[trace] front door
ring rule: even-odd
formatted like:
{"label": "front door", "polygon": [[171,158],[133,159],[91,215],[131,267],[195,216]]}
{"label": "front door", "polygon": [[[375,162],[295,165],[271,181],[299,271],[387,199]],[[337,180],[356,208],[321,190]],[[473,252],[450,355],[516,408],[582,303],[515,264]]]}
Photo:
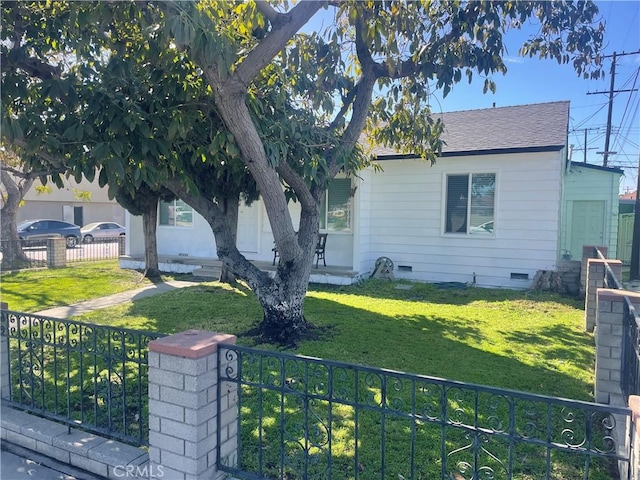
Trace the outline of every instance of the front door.
{"label": "front door", "polygon": [[605,240],[605,223],[604,219],[605,205],[605,201],[574,201],[573,208],[571,228],[571,251],[572,259],[577,260],[582,259],[582,247],[585,245],[599,246],[604,244]]}
{"label": "front door", "polygon": [[237,247],[239,251],[254,253],[258,252],[259,236],[259,225],[258,208],[259,202],[255,201],[250,207],[241,202],[239,207],[237,239]]}

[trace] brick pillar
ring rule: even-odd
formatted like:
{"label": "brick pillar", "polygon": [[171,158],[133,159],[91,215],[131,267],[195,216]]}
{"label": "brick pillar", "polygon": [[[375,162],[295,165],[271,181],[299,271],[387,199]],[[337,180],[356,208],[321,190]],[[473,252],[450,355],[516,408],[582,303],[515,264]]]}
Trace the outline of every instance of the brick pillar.
{"label": "brick pillar", "polygon": [[580,280],[580,294],[583,295],[586,293],[588,265],[587,266],[588,259],[595,258],[599,258],[595,252],[596,247],[606,258],[608,253],[608,247],[602,246],[597,246],[587,245],[583,246],[582,259],[582,264]]}
{"label": "brick pillar", "polygon": [[[225,474],[217,470],[217,458],[218,424],[221,424],[221,434],[222,450],[228,450],[228,445],[237,445],[236,438],[226,438],[230,433],[235,437],[235,429],[229,428],[229,424],[237,422],[237,394],[235,389],[224,389],[222,398],[218,399],[218,368],[226,368],[227,364],[218,365],[218,343],[235,343],[236,337],[232,335],[220,334],[197,330],[190,330],[185,332],[155,340],[149,343],[149,409],[150,441],[149,458],[152,471],[163,472],[163,476],[172,480],[192,480],[225,478]],[[219,400],[221,407],[221,418],[217,419]]]}
{"label": "brick pillar", "polygon": [[9,355],[8,316],[5,314],[8,309],[8,304],[4,302],[0,302],[0,312],[2,316],[0,328],[0,398],[10,398],[10,381],[8,355]]}
{"label": "brick pillar", "polygon": [[597,320],[597,291],[604,287],[605,273],[606,273],[605,260],[595,259],[591,258],[587,260],[586,275],[585,308],[585,331],[589,332],[593,332],[595,328]]}
{"label": "brick pillar", "polygon": [[585,298],[585,331],[593,332],[597,324],[596,319],[596,293],[599,288],[605,287],[606,268],[605,263],[608,264],[616,278],[621,282],[622,274],[622,262],[618,260],[587,259],[587,274]]}
{"label": "brick pillar", "polygon": [[126,255],[126,239],[124,235],[120,235],[118,238],[118,256],[122,256]]}
{"label": "brick pillar", "polygon": [[54,238],[47,241],[47,263],[48,267],[55,268],[66,267],[66,239],[62,238]]}
{"label": "brick pillar", "polygon": [[640,293],[619,290],[605,289],[598,289],[597,294],[597,326],[595,338],[596,344],[595,398],[596,402],[619,406],[626,406],[626,400],[623,398],[620,385],[622,365],[622,345],[624,332],[623,327],[623,304],[625,296],[629,297],[634,305],[640,306]]}

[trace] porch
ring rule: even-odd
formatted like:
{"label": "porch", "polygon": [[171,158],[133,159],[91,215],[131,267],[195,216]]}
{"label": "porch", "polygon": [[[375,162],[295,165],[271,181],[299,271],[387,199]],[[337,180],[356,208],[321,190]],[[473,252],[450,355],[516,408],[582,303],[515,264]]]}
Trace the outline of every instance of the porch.
{"label": "porch", "polygon": [[[219,278],[222,262],[215,258],[181,255],[159,255],[159,268],[162,272],[173,273],[190,273],[195,277],[213,280]],[[310,283],[341,285],[350,285],[356,283],[363,275],[349,267],[345,266],[330,265],[324,266],[321,261],[318,268],[312,267]],[[143,256],[119,256],[119,264],[121,268],[143,270],[145,265]],[[259,269],[272,275],[278,267],[271,262],[254,260],[250,260]]]}

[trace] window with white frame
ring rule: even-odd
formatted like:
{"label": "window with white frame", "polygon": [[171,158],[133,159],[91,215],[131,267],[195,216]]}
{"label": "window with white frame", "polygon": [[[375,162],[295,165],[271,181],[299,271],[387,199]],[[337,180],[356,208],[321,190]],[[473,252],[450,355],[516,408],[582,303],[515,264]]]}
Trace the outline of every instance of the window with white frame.
{"label": "window with white frame", "polygon": [[351,178],[337,178],[332,180],[325,194],[325,197],[322,203],[320,214],[320,229],[328,231],[351,231],[352,225],[352,209]]}
{"label": "window with white frame", "polygon": [[159,201],[159,225],[165,226],[188,227],[193,227],[193,209],[182,200],[164,201]]}
{"label": "window with white frame", "polygon": [[471,174],[452,174],[446,176],[446,198],[445,233],[458,233],[472,235],[492,235],[494,231],[495,197],[496,179],[495,173],[475,173]]}

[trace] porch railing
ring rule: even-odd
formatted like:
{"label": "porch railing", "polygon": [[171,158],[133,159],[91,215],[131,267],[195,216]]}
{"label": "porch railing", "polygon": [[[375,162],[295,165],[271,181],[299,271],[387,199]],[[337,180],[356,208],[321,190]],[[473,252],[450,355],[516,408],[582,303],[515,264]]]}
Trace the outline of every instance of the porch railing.
{"label": "porch railing", "polygon": [[8,366],[8,393],[5,401],[19,408],[75,427],[79,427],[136,445],[148,444],[148,393],[147,389],[148,341],[164,336],[158,333],[132,330],[39,316],[1,309],[0,340],[6,344],[6,357],[0,360]]}
{"label": "porch railing", "polygon": [[[616,425],[624,427],[630,415],[629,409],[469,384],[430,377],[225,344],[218,347],[219,383],[225,391],[237,391],[237,419],[235,444],[218,450],[218,468],[238,478],[322,479],[472,479],[607,479],[618,464],[629,465],[629,453],[618,453],[614,436]],[[219,402],[218,417],[228,417],[222,410]]]}

